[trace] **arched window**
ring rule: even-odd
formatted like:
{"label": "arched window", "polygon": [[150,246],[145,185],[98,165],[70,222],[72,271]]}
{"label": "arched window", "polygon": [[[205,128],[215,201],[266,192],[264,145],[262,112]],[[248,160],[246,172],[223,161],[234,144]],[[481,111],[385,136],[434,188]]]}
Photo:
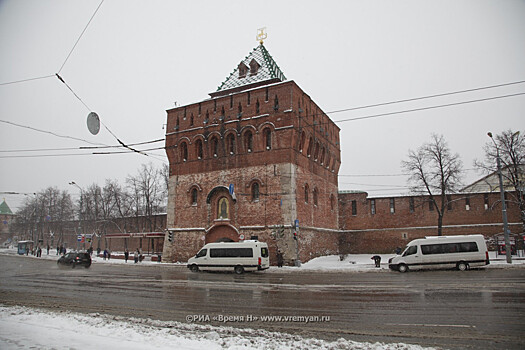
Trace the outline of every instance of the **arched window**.
{"label": "arched window", "polygon": [[198,192],[197,188],[193,188],[191,192],[191,204],[194,206],[198,205],[197,204],[198,196]]}
{"label": "arched window", "polygon": [[218,216],[217,214],[218,219],[229,219],[229,202],[227,198],[225,197],[223,197],[219,199],[218,204]]}
{"label": "arched window", "polygon": [[314,157],[314,161],[317,161],[318,160],[319,152],[319,144],[317,141],[315,145]]}
{"label": "arched window", "polygon": [[301,135],[299,150],[302,154],[304,147],[305,143],[306,133],[303,131],[301,134]]}
{"label": "arched window", "polygon": [[318,189],[316,188],[314,188],[313,195],[313,201],[314,206],[318,206]]}
{"label": "arched window", "polygon": [[271,129],[269,128],[265,128],[263,133],[265,141],[265,144],[266,150],[270,150],[272,146]]}
{"label": "arched window", "polygon": [[312,150],[313,144],[313,139],[310,137],[308,146],[307,151],[307,157],[311,157]]}
{"label": "arched window", "polygon": [[197,159],[202,159],[203,157],[203,148],[202,139],[201,141],[200,139],[196,141],[195,145],[197,157]]}
{"label": "arched window", "polygon": [[211,149],[213,157],[218,157],[218,139],[216,137],[212,137],[211,142]]}
{"label": "arched window", "polygon": [[255,182],[254,182],[251,187],[251,191],[252,201],[259,201],[259,194],[260,196],[259,187],[259,183]]}
{"label": "arched window", "polygon": [[181,157],[184,162],[188,160],[188,150],[186,142],[182,142],[181,145]]}
{"label": "arched window", "polygon": [[320,164],[322,165],[324,164],[325,152],[325,148],[323,147],[321,148],[320,159]]}
{"label": "arched window", "polygon": [[310,202],[309,201],[309,188],[308,184],[305,184],[304,192],[305,202],[306,203]]}
{"label": "arched window", "polygon": [[247,152],[249,153],[253,151],[253,135],[251,131],[247,131],[244,135],[245,148],[246,152]]}
{"label": "arched window", "polygon": [[332,211],[334,211],[335,207],[335,198],[333,194],[331,194],[330,197],[330,206]]}
{"label": "arched window", "polygon": [[259,114],[260,112],[260,106],[259,101],[257,98],[256,105],[256,114]]}
{"label": "arched window", "polygon": [[194,126],[194,118],[193,113],[190,118],[190,126]]}
{"label": "arched window", "polygon": [[279,103],[277,95],[275,95],[274,104],[274,110],[277,111],[279,110]]}
{"label": "arched window", "polygon": [[235,140],[234,135],[230,133],[227,137],[227,145],[229,154],[232,155],[235,153]]}

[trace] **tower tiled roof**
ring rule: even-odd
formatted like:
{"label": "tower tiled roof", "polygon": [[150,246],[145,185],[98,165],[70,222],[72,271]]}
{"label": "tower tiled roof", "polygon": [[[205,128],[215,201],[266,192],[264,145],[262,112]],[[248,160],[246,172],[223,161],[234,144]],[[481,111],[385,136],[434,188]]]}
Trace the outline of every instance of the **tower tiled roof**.
{"label": "tower tiled roof", "polygon": [[13,215],[13,214],[10,208],[5,201],[5,198],[2,203],[0,205],[0,215]]}
{"label": "tower tiled roof", "polygon": [[216,92],[209,94],[213,96],[226,94],[228,90],[242,88],[243,86],[250,87],[256,85],[262,85],[259,83],[266,82],[268,83],[286,81],[286,78],[272,57],[262,43],[250,52],[239,64],[224,82],[217,88]]}

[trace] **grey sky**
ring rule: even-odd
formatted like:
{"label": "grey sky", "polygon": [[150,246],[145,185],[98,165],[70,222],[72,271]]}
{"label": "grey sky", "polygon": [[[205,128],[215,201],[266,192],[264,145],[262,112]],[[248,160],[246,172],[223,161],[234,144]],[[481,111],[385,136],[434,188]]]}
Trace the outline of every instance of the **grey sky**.
{"label": "grey sky", "polygon": [[[326,112],[379,103],[525,80],[525,1],[161,1],[106,0],[103,4],[62,69],[62,65],[100,1],[4,0],[0,2],[0,84],[59,73],[87,106],[89,110],[55,77],[0,86],[0,119],[106,145],[117,145],[115,138],[103,128],[97,136],[90,135],[85,121],[90,110],[97,112],[103,122],[124,142],[133,143],[164,138],[165,109],[206,99],[257,44],[255,38],[258,28],[266,26],[268,35],[265,45],[289,80],[293,80]],[[498,133],[505,129],[524,130],[525,95],[489,101],[341,123],[341,150],[340,189],[367,189],[372,196],[406,193],[406,176],[346,176],[351,175],[395,175],[401,173],[400,163],[408,153],[430,139],[430,133],[443,134],[453,151],[460,154],[466,168],[471,170],[473,158],[481,158],[487,131]],[[90,151],[71,150],[32,152],[4,152],[16,150],[75,148],[91,144],[46,134],[0,122],[0,158],[0,165],[0,192],[32,193],[54,185],[76,194],[78,189],[67,184],[73,180],[83,188],[95,182],[102,185],[106,178],[124,180],[127,175],[135,173],[141,163],[161,164],[167,160],[162,150],[153,152],[151,158],[136,154],[90,155]],[[333,121],[525,92],[525,83],[500,88],[329,115]],[[15,211],[24,196],[1,195]],[[480,176],[475,171],[466,171],[466,184]],[[46,157],[24,157],[38,154]]]}

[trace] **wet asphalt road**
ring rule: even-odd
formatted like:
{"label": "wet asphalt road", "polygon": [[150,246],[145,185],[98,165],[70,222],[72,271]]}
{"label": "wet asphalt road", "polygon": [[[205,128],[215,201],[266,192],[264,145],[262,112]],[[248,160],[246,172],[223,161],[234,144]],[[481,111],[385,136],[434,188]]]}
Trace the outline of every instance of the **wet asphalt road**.
{"label": "wet asphalt road", "polygon": [[[240,275],[217,273],[192,273],[181,266],[120,264],[93,264],[91,268],[59,269],[54,261],[25,257],[0,255],[0,303],[6,305],[20,305],[86,313],[96,312],[126,316],[188,322],[188,318],[194,323],[263,329],[298,334],[305,337],[328,339],[346,338],[357,341],[377,342],[400,342],[455,349],[525,349],[525,268],[497,269],[492,268],[467,271],[434,271],[399,273],[387,271],[337,273],[273,271]],[[308,322],[298,319],[281,322],[260,319],[266,315],[281,316],[328,316],[330,321]],[[232,322],[222,322],[226,318]]]}

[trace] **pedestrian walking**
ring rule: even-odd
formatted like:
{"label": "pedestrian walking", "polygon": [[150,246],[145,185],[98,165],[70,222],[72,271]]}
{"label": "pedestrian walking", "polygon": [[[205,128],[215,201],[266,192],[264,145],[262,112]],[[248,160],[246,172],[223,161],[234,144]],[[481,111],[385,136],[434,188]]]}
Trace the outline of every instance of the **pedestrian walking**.
{"label": "pedestrian walking", "polygon": [[103,260],[106,260],[108,252],[106,248],[103,252]]}
{"label": "pedestrian walking", "polygon": [[138,263],[140,253],[138,249],[134,252],[134,263]]}
{"label": "pedestrian walking", "polygon": [[125,261],[127,263],[129,256],[129,252],[127,248],[124,253]]}
{"label": "pedestrian walking", "polygon": [[279,250],[278,250],[276,255],[277,257],[277,264],[279,268],[283,266],[283,255],[281,251]]}
{"label": "pedestrian walking", "polygon": [[47,248],[47,255],[49,255],[50,247],[48,243]]}

